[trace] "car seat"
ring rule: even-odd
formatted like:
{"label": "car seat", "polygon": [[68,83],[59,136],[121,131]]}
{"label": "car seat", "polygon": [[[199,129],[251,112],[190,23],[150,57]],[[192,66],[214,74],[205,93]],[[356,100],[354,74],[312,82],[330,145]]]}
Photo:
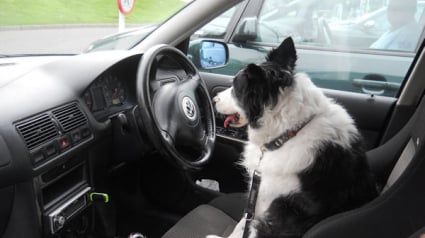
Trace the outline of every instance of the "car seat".
{"label": "car seat", "polygon": [[[376,176],[378,183],[382,184],[384,188],[380,196],[362,207],[332,216],[320,222],[307,231],[303,237],[310,238],[331,238],[335,237],[354,238],[383,237],[387,238],[396,237],[418,237],[425,232],[425,106],[424,97],[415,112],[404,127],[394,136],[384,144],[368,152],[368,161],[372,170]],[[208,204],[202,205],[194,209],[185,216],[162,237],[165,238],[191,238],[204,237],[209,234],[213,234],[226,237],[230,234],[242,215],[246,199],[242,194],[228,194],[215,199]]]}

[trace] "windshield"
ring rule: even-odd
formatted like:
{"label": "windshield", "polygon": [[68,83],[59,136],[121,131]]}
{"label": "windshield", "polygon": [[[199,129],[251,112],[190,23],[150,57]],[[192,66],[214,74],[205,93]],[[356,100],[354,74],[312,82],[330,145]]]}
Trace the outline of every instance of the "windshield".
{"label": "windshield", "polygon": [[[106,1],[102,0],[82,1],[61,1],[41,0],[23,1],[1,0],[0,5],[0,55],[4,56],[26,54],[76,54],[89,51],[116,49],[129,49],[140,41],[161,23],[191,1],[189,0],[130,0]],[[124,36],[129,35],[134,37],[122,37],[116,36],[117,32]],[[123,9],[120,11],[120,4]]]}

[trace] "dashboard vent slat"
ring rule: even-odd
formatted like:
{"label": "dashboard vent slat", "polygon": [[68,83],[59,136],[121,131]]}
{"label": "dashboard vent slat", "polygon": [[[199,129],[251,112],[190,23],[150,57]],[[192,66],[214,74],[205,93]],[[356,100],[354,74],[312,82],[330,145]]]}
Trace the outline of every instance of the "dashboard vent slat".
{"label": "dashboard vent slat", "polygon": [[18,124],[16,127],[22,136],[27,146],[30,150],[41,144],[50,140],[59,135],[58,131],[50,117],[46,114],[43,114],[38,117],[32,119],[28,121]]}
{"label": "dashboard vent slat", "polygon": [[83,113],[77,105],[78,104],[71,104],[55,110],[52,113],[57,120],[58,120],[59,124],[64,132],[68,132],[74,129],[87,124],[87,119]]}

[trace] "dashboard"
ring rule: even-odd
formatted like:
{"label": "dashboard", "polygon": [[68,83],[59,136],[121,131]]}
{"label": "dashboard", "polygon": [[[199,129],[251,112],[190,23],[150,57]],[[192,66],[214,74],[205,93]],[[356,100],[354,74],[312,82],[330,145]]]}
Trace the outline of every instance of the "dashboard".
{"label": "dashboard", "polygon": [[[122,52],[100,53],[63,57],[53,61],[49,61],[18,77],[4,77],[0,86],[0,108],[4,113],[0,119],[0,176],[3,178],[0,185],[4,182],[12,183],[22,180],[22,170],[28,176],[38,175],[60,163],[68,157],[78,152],[108,127],[108,118],[117,113],[132,107],[136,104],[135,87],[138,62],[142,56],[127,52]],[[36,62],[43,61],[43,57],[28,59]],[[10,65],[12,71],[15,66]],[[89,138],[82,141],[81,138]]]}
{"label": "dashboard", "polygon": [[[92,201],[87,198],[96,189],[95,185],[103,182],[101,178],[96,183],[92,180],[100,174],[93,169],[103,169],[90,163],[108,163],[119,164],[125,161],[138,159],[152,147],[151,142],[141,138],[137,95],[137,77],[141,55],[130,52],[113,51],[115,52],[97,52],[83,55],[69,56],[46,62],[20,76],[4,74],[0,84],[0,109],[3,113],[0,119],[0,210],[8,212],[0,213],[0,228],[8,218],[20,212],[26,214],[27,224],[34,224],[33,217],[37,218],[36,224],[44,224],[43,237],[49,237],[64,231],[63,227],[72,224],[71,220],[89,220]],[[158,60],[155,79],[150,82],[151,91],[155,91],[163,85],[182,82],[187,75],[172,58]],[[33,227],[23,227],[13,231],[23,233],[8,237],[28,237],[28,233],[35,232]],[[217,127],[218,132],[222,135],[235,138],[240,132]],[[15,200],[15,186],[26,186],[19,193],[20,200]],[[114,151],[120,151],[119,155],[115,155]],[[44,60],[35,58],[34,62]],[[21,196],[25,192],[29,196]],[[23,222],[15,222],[21,226]],[[7,71],[4,65],[3,70]]]}
{"label": "dashboard", "polygon": [[[111,119],[121,113],[130,111],[137,106],[137,75],[141,55],[126,51],[115,51],[113,52],[97,52],[89,54],[63,57],[59,59],[45,64],[17,78],[3,79],[5,83],[0,85],[0,110],[7,112],[0,119],[0,172],[0,176],[11,183],[21,180],[21,171],[30,171],[29,176],[37,175],[61,162],[62,158],[79,151],[79,147],[84,147],[86,143],[77,142],[79,135],[84,136],[87,130],[94,140],[107,130],[112,123]],[[40,118],[45,118],[53,128],[55,134],[51,137],[47,137],[46,142],[30,148],[25,142],[21,132],[17,128],[18,124],[25,123]],[[185,74],[172,59],[163,59],[159,64],[156,80],[151,82],[151,89],[155,90],[162,85],[177,82],[183,78]],[[56,110],[70,104],[75,105],[76,110],[87,123],[76,131],[63,129],[55,114]],[[65,150],[60,147],[63,141],[53,143],[58,152],[54,156],[46,155],[48,151],[53,151],[49,143],[53,140],[63,139],[65,136],[70,138],[71,146]],[[224,135],[235,138],[245,138],[247,134],[236,131],[222,129],[218,127],[218,133]],[[42,136],[43,128],[36,128],[33,133],[38,136]],[[66,116],[66,118],[76,117],[74,113]],[[38,162],[34,164],[35,157]],[[37,148],[39,153],[34,153]]]}
{"label": "dashboard", "polygon": [[[137,68],[141,55],[128,52],[107,52],[103,52],[81,55],[50,58],[37,57],[27,58],[28,62],[38,62],[36,67],[28,68],[23,75],[13,74],[19,62],[12,64],[3,64],[2,72],[13,72],[3,75],[0,84],[0,109],[3,113],[0,120],[0,211],[0,236],[11,237],[29,237],[28,234],[37,233],[41,230],[31,224],[43,224],[43,237],[49,237],[64,231],[63,227],[71,224],[71,220],[90,220],[91,201],[88,196],[95,188],[92,179],[94,171],[90,161],[105,160],[109,155],[100,155],[89,152],[97,149],[108,150],[100,143],[106,138],[104,135],[111,132],[111,116],[136,106],[136,86]],[[13,235],[4,233],[3,228],[7,222],[20,225],[19,229],[13,229]],[[21,214],[18,221],[9,220],[17,214]]]}

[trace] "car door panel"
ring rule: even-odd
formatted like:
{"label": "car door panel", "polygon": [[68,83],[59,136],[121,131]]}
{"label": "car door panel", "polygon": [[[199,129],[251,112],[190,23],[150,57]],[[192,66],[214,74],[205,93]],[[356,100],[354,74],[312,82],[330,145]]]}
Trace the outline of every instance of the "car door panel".
{"label": "car door panel", "polygon": [[323,89],[324,93],[329,97],[332,98],[346,109],[353,118],[365,141],[366,149],[368,150],[374,148],[379,144],[382,134],[386,127],[387,121],[393,109],[396,102],[396,98],[368,95],[357,93],[347,92],[327,89]]}

